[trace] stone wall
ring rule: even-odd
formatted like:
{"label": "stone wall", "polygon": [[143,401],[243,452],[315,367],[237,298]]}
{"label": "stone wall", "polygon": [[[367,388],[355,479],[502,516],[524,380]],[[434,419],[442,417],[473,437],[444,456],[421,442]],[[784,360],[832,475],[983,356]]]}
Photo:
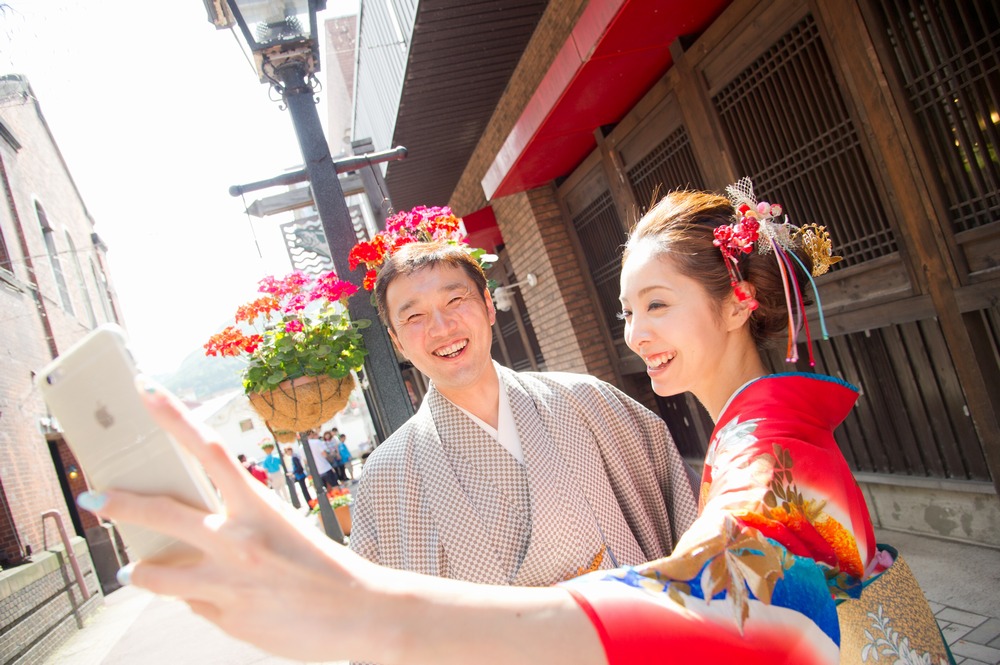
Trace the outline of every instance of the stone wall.
{"label": "stone wall", "polygon": [[902,477],[872,474],[855,474],[865,495],[872,520],[876,527],[991,547],[1000,548],[1000,502],[990,483]]}

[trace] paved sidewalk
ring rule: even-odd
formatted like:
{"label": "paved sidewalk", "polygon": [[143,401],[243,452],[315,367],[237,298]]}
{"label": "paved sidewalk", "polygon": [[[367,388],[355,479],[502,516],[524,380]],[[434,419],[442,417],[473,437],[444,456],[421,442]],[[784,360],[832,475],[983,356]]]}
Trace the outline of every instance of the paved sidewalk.
{"label": "paved sidewalk", "polygon": [[[191,613],[181,601],[161,598],[134,588],[124,588],[107,596],[104,608],[81,630],[47,661],[47,665],[187,665],[293,665],[294,661],[272,656],[226,635],[207,622]],[[1000,665],[1000,550],[955,543],[898,532],[878,530],[877,540],[894,546],[903,554],[925,592],[960,665]],[[287,639],[297,639],[293,632]]]}
{"label": "paved sidewalk", "polygon": [[[123,587],[106,597],[104,608],[81,630],[46,661],[47,665],[294,665],[298,662],[274,656],[227,635],[205,620],[193,614],[184,603],[175,599],[163,598],[133,587]],[[295,632],[288,635],[288,640],[296,640]],[[346,662],[332,663],[327,665],[347,665]]]}
{"label": "paved sidewalk", "polygon": [[956,543],[906,533],[884,530],[876,530],[877,541],[895,546],[906,560],[925,593],[959,665],[1000,665],[1000,550]]}

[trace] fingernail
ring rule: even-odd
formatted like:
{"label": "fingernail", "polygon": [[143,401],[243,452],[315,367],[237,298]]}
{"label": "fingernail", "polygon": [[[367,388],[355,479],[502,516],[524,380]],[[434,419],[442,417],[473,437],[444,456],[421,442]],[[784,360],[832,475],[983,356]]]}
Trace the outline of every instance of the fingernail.
{"label": "fingernail", "polygon": [[117,571],[116,578],[119,584],[123,586],[127,586],[131,584],[134,567],[134,563],[129,563]]}
{"label": "fingernail", "polygon": [[151,395],[157,394],[159,391],[158,385],[150,378],[143,374],[138,374],[135,379],[136,385],[144,392]]}
{"label": "fingernail", "polygon": [[104,493],[86,491],[77,496],[77,504],[82,508],[89,511],[94,512],[101,510],[107,503],[107,497]]}

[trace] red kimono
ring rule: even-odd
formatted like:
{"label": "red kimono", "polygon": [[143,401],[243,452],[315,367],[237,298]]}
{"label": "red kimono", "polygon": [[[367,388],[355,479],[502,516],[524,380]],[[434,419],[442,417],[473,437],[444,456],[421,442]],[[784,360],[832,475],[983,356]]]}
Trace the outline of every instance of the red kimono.
{"label": "red kimono", "polygon": [[723,409],[709,445],[702,482],[699,517],[669,557],[638,566],[593,573],[564,584],[595,624],[610,663],[701,662],[817,665],[839,663],[952,663],[929,607],[904,562],[890,548],[878,553],[865,500],[832,435],[857,400],[858,389],[838,379],[814,374],[791,373],[763,377],[744,386]]}

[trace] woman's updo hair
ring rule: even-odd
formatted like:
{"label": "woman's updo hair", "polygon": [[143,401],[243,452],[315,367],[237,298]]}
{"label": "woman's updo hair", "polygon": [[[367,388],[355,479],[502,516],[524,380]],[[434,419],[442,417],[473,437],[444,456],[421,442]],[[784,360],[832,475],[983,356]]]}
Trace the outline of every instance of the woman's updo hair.
{"label": "woman's updo hair", "polygon": [[[623,263],[638,245],[648,242],[653,243],[657,257],[668,259],[681,274],[700,283],[718,307],[734,292],[721,250],[713,244],[714,230],[717,226],[736,223],[736,213],[732,204],[727,198],[706,192],[694,191],[675,191],[666,195],[640,219],[631,231],[624,250]],[[758,307],[749,317],[749,330],[758,349],[765,350],[775,339],[788,332],[788,312],[783,284],[774,253],[759,255],[755,242],[754,251],[739,258],[739,270],[744,280],[755,287]],[[796,255],[811,269],[810,259],[804,252],[796,251]],[[807,293],[803,290],[802,295],[808,305]]]}

